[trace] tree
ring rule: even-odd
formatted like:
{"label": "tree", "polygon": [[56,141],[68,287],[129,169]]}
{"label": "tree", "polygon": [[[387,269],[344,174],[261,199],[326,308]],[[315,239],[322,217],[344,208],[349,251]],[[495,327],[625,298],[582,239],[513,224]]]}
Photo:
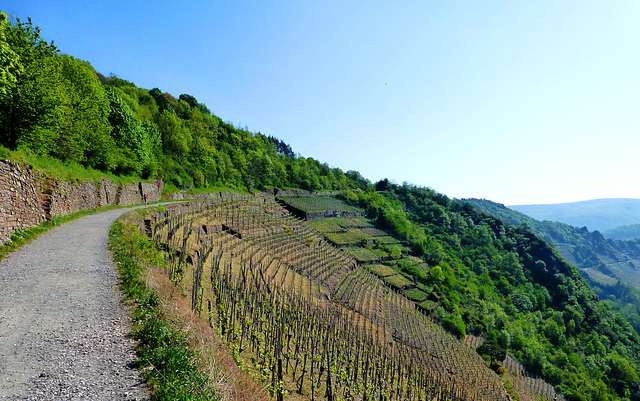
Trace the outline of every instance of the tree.
{"label": "tree", "polygon": [[55,134],[56,148],[50,153],[57,158],[73,160],[95,168],[110,170],[115,166],[115,144],[109,134],[111,129],[108,119],[110,104],[104,89],[90,64],[66,55],[57,56],[61,66],[61,96],[62,102],[57,108],[62,116]]}
{"label": "tree", "polygon": [[49,44],[42,39],[39,28],[34,27],[30,19],[26,24],[17,19],[15,24],[7,24],[6,19],[2,17],[2,29],[3,68],[5,79],[10,85],[4,87],[4,94],[0,95],[0,143],[12,149],[16,148],[20,143],[43,154],[47,153],[51,148],[51,128],[57,124],[59,116],[55,109],[60,102],[58,89],[60,76],[58,60],[54,57],[58,51],[53,43]]}
{"label": "tree", "polygon": [[453,334],[459,338],[463,338],[466,334],[466,327],[464,322],[459,315],[449,314],[444,319],[442,323],[443,327]]}
{"label": "tree", "polygon": [[183,127],[181,120],[171,111],[169,109],[165,109],[160,116],[158,122],[158,127],[162,137],[162,145],[165,154],[176,158],[179,160],[184,158],[189,152],[191,141],[192,140],[191,133]]}
{"label": "tree", "polygon": [[376,183],[376,191],[386,191],[389,186],[389,181],[386,177],[384,180],[381,180]]}
{"label": "tree", "polygon": [[117,88],[112,88],[107,92],[111,106],[111,110],[109,114],[109,121],[112,127],[111,135],[121,148],[127,148],[134,157],[134,160],[130,160],[126,167],[123,159],[120,160],[120,169],[133,169],[138,175],[144,171],[148,174],[154,170],[151,166],[155,164],[154,148],[159,145],[160,140],[158,131],[154,124],[140,120],[123,99],[120,95]]}
{"label": "tree", "polygon": [[498,339],[494,336],[489,336],[491,337],[486,340],[477,348],[477,352],[481,355],[486,355],[490,357],[490,361],[502,362],[506,357],[507,349],[498,343]]}
{"label": "tree", "polygon": [[17,82],[19,74],[23,72],[24,67],[21,63],[18,55],[11,47],[7,41],[5,32],[8,28],[7,14],[0,12],[0,96],[7,95]]}
{"label": "tree", "polygon": [[614,350],[608,355],[607,360],[608,364],[611,369],[611,378],[623,384],[638,383],[640,379],[637,373],[633,367],[626,358],[622,357],[618,352]]}

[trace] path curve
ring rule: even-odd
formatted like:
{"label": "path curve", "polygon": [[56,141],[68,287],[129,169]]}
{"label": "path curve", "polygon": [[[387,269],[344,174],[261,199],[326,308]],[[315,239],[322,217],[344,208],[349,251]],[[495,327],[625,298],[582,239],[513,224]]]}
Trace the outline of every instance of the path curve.
{"label": "path curve", "polygon": [[131,208],[108,211],[84,217],[51,230],[10,255],[0,263],[0,400],[50,400],[54,399],[91,400],[148,400],[150,395],[137,370],[129,366],[135,360],[134,343],[126,334],[129,328],[129,317],[117,284],[117,273],[108,251],[108,231],[116,219]]}

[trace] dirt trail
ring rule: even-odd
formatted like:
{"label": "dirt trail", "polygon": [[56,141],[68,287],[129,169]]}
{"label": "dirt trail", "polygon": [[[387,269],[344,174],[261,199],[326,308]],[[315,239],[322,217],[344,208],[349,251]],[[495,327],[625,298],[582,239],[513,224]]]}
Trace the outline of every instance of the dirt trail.
{"label": "dirt trail", "polygon": [[107,250],[108,231],[114,220],[128,209],[119,209],[85,217],[53,229],[0,262],[0,399],[13,400],[87,399],[96,400],[149,400],[149,391],[142,382],[138,371],[129,366],[135,359],[133,340],[126,337],[129,325],[128,315],[117,286],[117,274]]}

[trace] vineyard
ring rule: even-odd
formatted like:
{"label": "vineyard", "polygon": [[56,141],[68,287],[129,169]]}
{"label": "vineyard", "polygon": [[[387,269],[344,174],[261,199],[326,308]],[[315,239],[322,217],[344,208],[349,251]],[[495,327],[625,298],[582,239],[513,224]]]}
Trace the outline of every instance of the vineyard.
{"label": "vineyard", "polygon": [[[437,304],[428,299],[431,289],[426,288],[420,284],[416,284],[401,272],[384,263],[395,260],[402,260],[405,266],[411,265],[426,272],[430,269],[422,260],[407,255],[411,250],[401,241],[374,226],[373,222],[365,217],[338,217],[315,220],[307,223],[316,229],[332,244],[343,249],[360,264],[367,268],[384,282],[414,302],[425,311],[432,311]],[[349,207],[343,203],[342,208]],[[340,202],[337,198],[334,202]]]}
{"label": "vineyard", "polygon": [[[409,286],[396,271],[385,265],[362,265],[344,250],[333,245],[317,230],[288,212],[271,197],[228,196],[208,202],[173,207],[149,217],[146,223],[147,232],[167,255],[166,275],[191,301],[192,308],[218,330],[239,365],[252,373],[276,399],[350,400],[510,400],[503,378],[494,373],[472,347],[451,336],[416,307],[416,302],[429,302],[425,293],[413,288],[400,292],[402,286]],[[523,400],[553,399],[553,390],[538,384],[516,369],[508,374],[509,388]],[[369,235],[386,236],[369,226]],[[395,278],[398,282],[394,285],[380,279]]]}
{"label": "vineyard", "polygon": [[310,212],[318,212],[332,210],[330,211],[359,212],[365,212],[360,208],[348,205],[347,205],[334,197],[326,196],[321,197],[307,196],[294,197],[290,196],[283,198],[286,203],[305,211]]}

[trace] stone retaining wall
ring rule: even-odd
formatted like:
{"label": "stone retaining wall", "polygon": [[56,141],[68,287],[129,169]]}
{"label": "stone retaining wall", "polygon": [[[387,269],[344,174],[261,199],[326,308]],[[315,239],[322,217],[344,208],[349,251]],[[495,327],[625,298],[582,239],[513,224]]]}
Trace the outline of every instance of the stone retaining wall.
{"label": "stone retaining wall", "polygon": [[248,195],[242,195],[234,193],[228,192],[222,192],[200,193],[191,194],[184,192],[177,192],[170,195],[167,199],[174,200],[196,199],[199,200],[207,200],[226,199],[239,198]]}
{"label": "stone retaining wall", "polygon": [[10,238],[15,231],[39,225],[46,219],[45,214],[40,203],[38,186],[30,169],[24,168],[14,163],[6,161],[0,161],[0,244]]}
{"label": "stone retaining wall", "polygon": [[102,179],[97,185],[94,181],[73,182],[55,180],[33,173],[31,169],[6,160],[0,160],[0,244],[5,243],[17,229],[25,229],[39,225],[49,217],[54,217],[101,206],[114,205],[128,205],[139,204],[144,201],[143,194],[147,193],[149,202],[161,201],[161,194],[163,187],[163,182],[149,183],[143,182],[124,185],[116,183],[107,179]]}
{"label": "stone retaining wall", "polygon": [[64,181],[56,181],[53,192],[51,195],[51,201],[49,213],[51,217],[57,217],[76,212],[80,210],[90,209],[99,206],[95,182],[87,181],[74,184]]}
{"label": "stone retaining wall", "polygon": [[114,205],[117,201],[119,185],[109,180],[102,179],[97,190],[99,206]]}
{"label": "stone retaining wall", "polygon": [[286,189],[286,190],[275,188],[269,188],[267,189],[263,189],[263,192],[269,195],[274,196],[334,196],[338,195],[341,191],[316,191],[300,190]]}

